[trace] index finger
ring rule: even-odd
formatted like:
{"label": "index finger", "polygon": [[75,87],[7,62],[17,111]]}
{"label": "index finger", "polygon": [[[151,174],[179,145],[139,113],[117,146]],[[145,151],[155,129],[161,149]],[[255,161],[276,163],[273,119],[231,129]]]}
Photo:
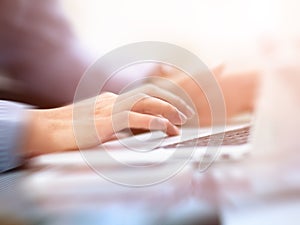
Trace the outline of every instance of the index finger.
{"label": "index finger", "polygon": [[184,101],[179,97],[172,93],[157,86],[150,84],[138,88],[130,91],[119,96],[119,100],[121,101],[131,96],[139,93],[143,93],[150,96],[163,100],[171,104],[184,114],[189,118],[191,118],[195,113],[193,109]]}

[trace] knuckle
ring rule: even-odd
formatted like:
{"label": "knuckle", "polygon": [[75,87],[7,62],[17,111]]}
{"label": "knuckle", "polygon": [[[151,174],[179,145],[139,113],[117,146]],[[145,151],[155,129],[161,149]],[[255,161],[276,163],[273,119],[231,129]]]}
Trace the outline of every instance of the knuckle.
{"label": "knuckle", "polygon": [[162,100],[158,100],[157,105],[161,107],[162,111],[163,112],[167,112],[174,111],[175,109],[175,107],[171,104]]}
{"label": "knuckle", "polygon": [[182,99],[176,96],[174,99],[174,103],[176,103],[178,105],[184,105],[185,103]]}
{"label": "knuckle", "polygon": [[184,105],[185,103],[186,102],[179,97],[175,95],[172,95],[173,99],[174,100],[172,100],[174,104],[179,105]]}
{"label": "knuckle", "polygon": [[151,97],[147,94],[143,93],[138,93],[136,97],[140,100],[142,100],[146,98],[147,98]]}
{"label": "knuckle", "polygon": [[149,99],[150,96],[146,94],[142,93],[140,93],[136,95],[132,98],[132,106],[133,108],[136,104],[140,104],[138,105],[145,103],[146,100]]}
{"label": "knuckle", "polygon": [[171,104],[167,103],[165,103],[166,105],[166,109],[170,112],[176,112],[177,111],[175,107]]}
{"label": "knuckle", "polygon": [[157,86],[153,84],[147,84],[146,88],[146,92],[150,94],[154,92],[158,92],[159,90],[158,86]]}
{"label": "knuckle", "polygon": [[128,123],[131,119],[132,115],[130,111],[128,110],[121,112],[118,116],[118,123]]}
{"label": "knuckle", "polygon": [[101,94],[103,97],[108,97],[106,98],[112,97],[116,97],[117,95],[111,92],[105,92]]}
{"label": "knuckle", "polygon": [[126,118],[130,116],[131,112],[130,110],[126,110],[121,113],[121,114],[123,118],[126,117]]}

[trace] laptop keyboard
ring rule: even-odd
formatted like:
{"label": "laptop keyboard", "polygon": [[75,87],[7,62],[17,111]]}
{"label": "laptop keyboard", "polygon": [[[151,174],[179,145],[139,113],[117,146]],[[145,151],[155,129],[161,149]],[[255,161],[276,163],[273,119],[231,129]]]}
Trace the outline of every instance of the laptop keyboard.
{"label": "laptop keyboard", "polygon": [[178,148],[183,147],[181,148],[192,147],[204,147],[210,145],[224,145],[222,146],[231,145],[242,145],[247,143],[248,141],[249,136],[250,132],[250,127],[244,127],[242,128],[226,132],[224,133],[214,134],[196,138],[178,143],[167,145],[163,147],[167,149],[172,148]]}

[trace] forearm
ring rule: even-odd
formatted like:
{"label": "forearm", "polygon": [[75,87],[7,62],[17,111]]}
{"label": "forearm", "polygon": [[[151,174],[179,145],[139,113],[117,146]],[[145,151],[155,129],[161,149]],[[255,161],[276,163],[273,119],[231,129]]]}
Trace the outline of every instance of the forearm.
{"label": "forearm", "polygon": [[28,158],[34,157],[39,155],[44,154],[63,151],[76,149],[76,143],[74,138],[73,129],[72,112],[69,110],[67,111],[62,108],[57,108],[55,109],[31,110],[27,110],[28,117],[27,115],[28,121],[26,129],[27,132],[26,139],[23,146],[23,154]]}
{"label": "forearm", "polygon": [[0,100],[0,173],[19,167],[24,163],[26,159],[43,154],[68,150],[71,149],[76,149],[76,145],[73,133],[71,110],[64,110],[60,108],[53,110],[31,110],[24,107],[24,105],[8,101],[4,101]]}

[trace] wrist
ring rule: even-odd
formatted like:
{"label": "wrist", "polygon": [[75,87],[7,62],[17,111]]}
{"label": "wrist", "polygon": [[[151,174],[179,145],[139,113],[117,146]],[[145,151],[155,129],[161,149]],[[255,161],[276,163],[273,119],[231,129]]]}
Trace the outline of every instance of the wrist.
{"label": "wrist", "polygon": [[24,146],[24,153],[25,157],[29,158],[43,154],[49,152],[49,149],[51,149],[53,145],[52,131],[48,130],[51,126],[51,120],[47,115],[47,111],[49,110],[29,110],[28,113],[28,121],[26,129],[26,134]]}
{"label": "wrist", "polygon": [[29,125],[27,128],[28,134],[27,138],[27,142],[25,146],[25,153],[28,157],[32,157],[37,156],[43,154],[73,150],[77,149],[77,145],[74,136],[72,118],[72,108],[68,107],[63,107],[59,108],[46,110],[33,110],[29,111]]}

